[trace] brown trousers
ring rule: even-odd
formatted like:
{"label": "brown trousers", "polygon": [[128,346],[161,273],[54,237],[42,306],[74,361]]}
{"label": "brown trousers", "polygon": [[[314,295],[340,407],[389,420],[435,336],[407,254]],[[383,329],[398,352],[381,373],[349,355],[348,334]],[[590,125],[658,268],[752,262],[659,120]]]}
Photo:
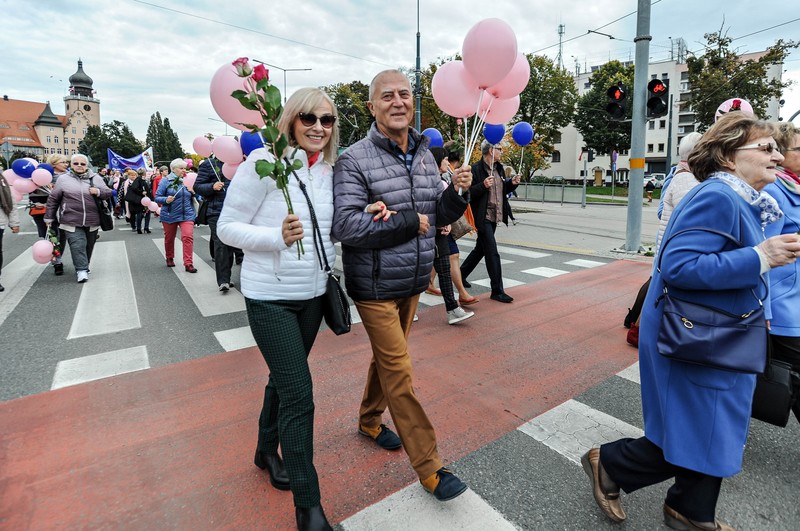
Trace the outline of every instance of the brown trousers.
{"label": "brown trousers", "polygon": [[408,338],[420,295],[415,296],[398,300],[354,301],[370,340],[373,352],[359,414],[359,421],[363,427],[374,428],[380,427],[382,414],[388,406],[393,421],[411,464],[421,480],[433,475],[443,465],[438,453],[435,431],[413,390],[411,357],[408,351]]}

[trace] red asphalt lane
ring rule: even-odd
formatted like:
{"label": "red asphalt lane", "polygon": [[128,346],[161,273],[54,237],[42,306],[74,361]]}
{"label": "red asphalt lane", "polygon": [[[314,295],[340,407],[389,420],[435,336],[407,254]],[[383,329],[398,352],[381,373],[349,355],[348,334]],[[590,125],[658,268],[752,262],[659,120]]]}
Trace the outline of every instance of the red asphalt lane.
{"label": "red asphalt lane", "polygon": [[[250,348],[127,374],[0,403],[0,529],[84,529],[105,528],[172,529],[294,529],[292,494],[272,489],[265,474],[252,464],[260,408],[267,371],[259,350]],[[610,264],[510,289],[514,304],[500,304],[483,296],[474,318],[456,326],[447,326],[443,306],[422,309],[410,337],[416,392],[436,428],[440,453],[445,462],[456,461],[557,405],[585,391],[636,361],[636,351],[625,343],[624,315],[651,270],[648,263],[618,260]],[[323,505],[330,520],[337,523],[417,480],[404,452],[385,452],[356,432],[358,410],[371,351],[363,328],[357,324],[351,333],[337,338],[327,330],[320,332],[311,356],[316,402],[315,463],[320,477]]]}

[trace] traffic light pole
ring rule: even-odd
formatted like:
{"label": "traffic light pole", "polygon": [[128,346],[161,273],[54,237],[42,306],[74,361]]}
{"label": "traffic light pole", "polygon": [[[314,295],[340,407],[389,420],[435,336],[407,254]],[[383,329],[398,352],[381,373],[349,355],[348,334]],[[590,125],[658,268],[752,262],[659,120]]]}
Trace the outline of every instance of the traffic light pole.
{"label": "traffic light pole", "polygon": [[631,135],[630,177],[628,203],[625,251],[637,253],[643,251],[641,244],[641,231],[643,202],[641,198],[645,165],[646,105],[646,90],[648,79],[649,51],[649,43],[652,38],[649,33],[650,29],[650,0],[638,0],[637,34],[634,40],[636,44],[634,84],[632,104],[633,108]]}

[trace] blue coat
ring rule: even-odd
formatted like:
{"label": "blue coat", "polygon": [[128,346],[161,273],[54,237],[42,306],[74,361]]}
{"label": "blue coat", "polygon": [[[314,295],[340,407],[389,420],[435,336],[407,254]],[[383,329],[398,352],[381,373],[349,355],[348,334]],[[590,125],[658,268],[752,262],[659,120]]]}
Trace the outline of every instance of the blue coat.
{"label": "blue coat", "polygon": [[[770,270],[771,333],[780,336],[800,337],[800,284],[798,284],[798,271],[800,267],[797,260],[795,262]],[[764,230],[767,237],[783,234],[793,234],[800,231],[800,195],[795,194],[779,182],[766,186],[764,190],[775,198],[784,214],[782,218],[776,222],[768,225]]]}
{"label": "blue coat", "polygon": [[[661,250],[661,269],[654,272],[641,315],[639,349],[642,400],[646,437],[662,449],[667,462],[717,477],[728,477],[740,472],[744,447],[749,427],[755,375],[720,370],[668,360],[657,352],[657,339],[664,306],[660,299],[666,281],[672,293],[684,300],[695,301],[735,313],[745,313],[758,307],[753,291],[764,301],[767,297],[767,281],[760,276],[760,260],[753,247],[764,240],[757,207],[749,205],[721,180],[711,179],[693,189],[677,206],[666,229]],[[683,233],[666,244],[670,235],[691,227],[706,227],[730,234],[745,245],[740,247],[719,235],[700,230]]]}
{"label": "blue coat", "polygon": [[[156,202],[162,205],[161,209],[160,218],[163,223],[179,223],[185,221],[194,221],[196,216],[196,212],[192,202],[193,194],[187,190],[180,179],[180,184],[174,187],[170,186],[176,176],[174,173],[170,173],[159,182],[158,188],[156,194]],[[166,201],[168,196],[175,196],[174,201],[168,205]]]}

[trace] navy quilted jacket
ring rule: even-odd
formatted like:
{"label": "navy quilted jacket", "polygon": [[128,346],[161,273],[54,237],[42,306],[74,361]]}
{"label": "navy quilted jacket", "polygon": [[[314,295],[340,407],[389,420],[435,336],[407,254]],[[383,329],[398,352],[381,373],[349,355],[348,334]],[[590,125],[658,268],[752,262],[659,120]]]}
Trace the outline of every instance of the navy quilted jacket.
{"label": "navy quilted jacket", "polygon": [[[407,297],[423,292],[428,284],[435,253],[435,227],[451,223],[462,215],[468,203],[469,194],[460,197],[452,186],[442,191],[439,172],[433,156],[429,150],[429,140],[410,127],[408,132],[415,140],[417,147],[410,174],[405,164],[393,151],[388,138],[378,131],[374,123],[366,138],[354,144],[339,157],[335,165],[333,183],[334,202],[333,237],[342,242],[344,270],[347,292],[355,300],[387,300]],[[380,200],[397,213],[385,221],[373,221],[373,215],[365,212],[366,206]],[[418,235],[419,221],[417,213],[426,214],[431,228],[424,236]]]}

